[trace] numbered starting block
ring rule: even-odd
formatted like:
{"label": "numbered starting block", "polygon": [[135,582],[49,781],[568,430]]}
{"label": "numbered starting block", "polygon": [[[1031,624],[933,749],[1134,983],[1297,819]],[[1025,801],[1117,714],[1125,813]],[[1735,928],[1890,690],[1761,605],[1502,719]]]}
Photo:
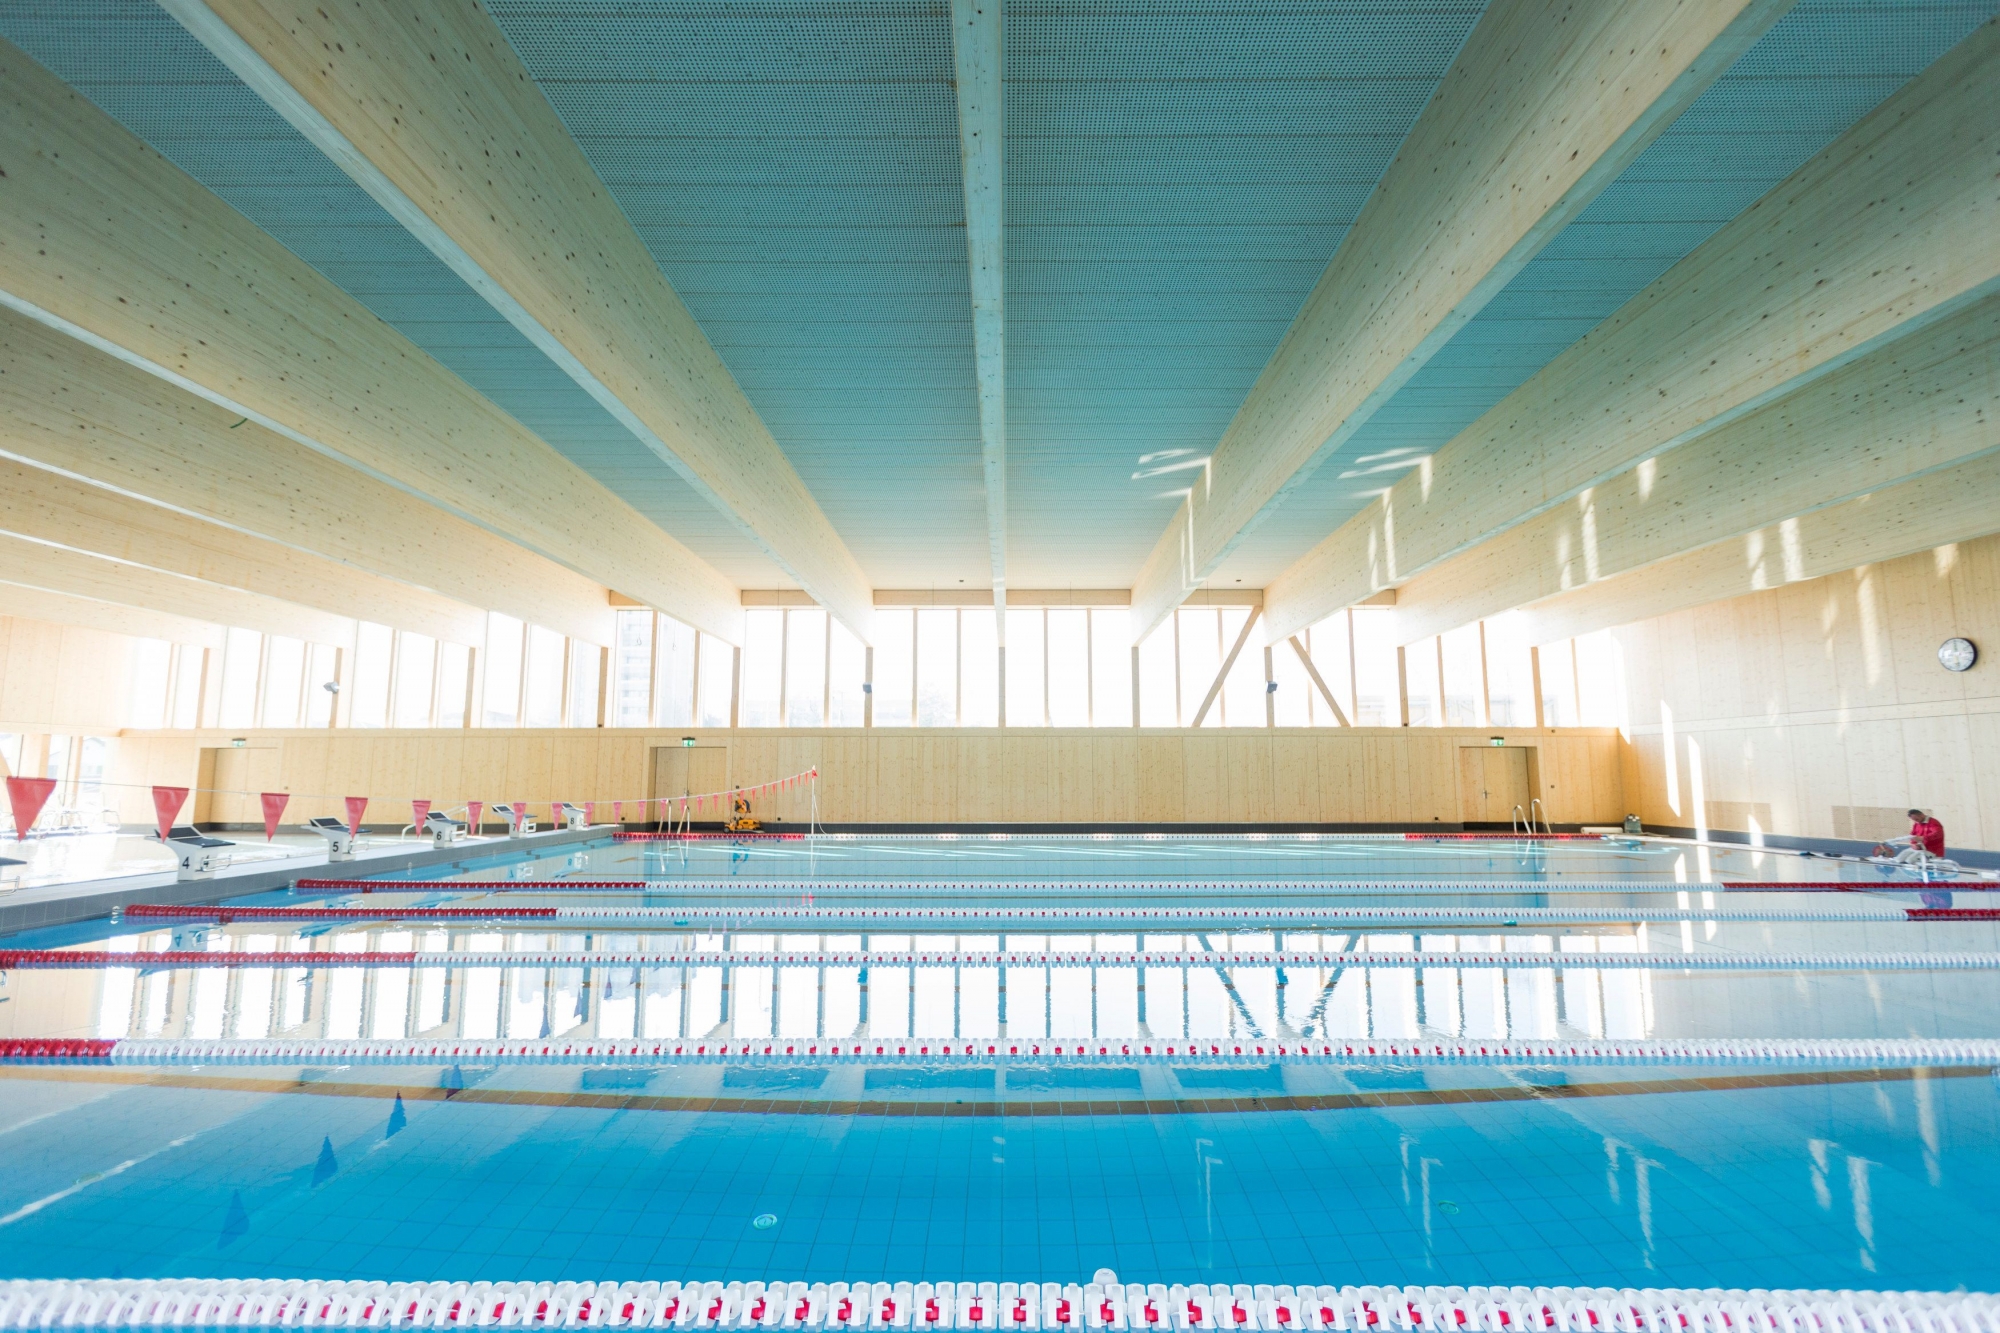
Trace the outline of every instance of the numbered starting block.
{"label": "numbered starting block", "polygon": [[440,810],[427,813],[421,830],[431,836],[434,846],[443,847],[456,843],[467,834],[467,825],[454,821]]}
{"label": "numbered starting block", "polygon": [[306,826],[328,841],[328,861],[347,861],[355,859],[356,838],[343,821],[332,817],[316,817],[308,820]]}
{"label": "numbered starting block", "polygon": [[565,828],[573,830],[584,829],[588,827],[587,813],[583,807],[567,802],[557,802],[554,806],[554,812]]}
{"label": "numbered starting block", "polygon": [[231,841],[204,836],[195,826],[172,826],[164,843],[177,856],[177,879],[183,881],[213,878],[216,870],[226,863],[227,857],[217,857],[217,850],[234,846]]}
{"label": "numbered starting block", "polygon": [[509,838],[518,838],[536,832],[536,824],[525,805],[507,803],[497,803],[491,808],[505,820]]}

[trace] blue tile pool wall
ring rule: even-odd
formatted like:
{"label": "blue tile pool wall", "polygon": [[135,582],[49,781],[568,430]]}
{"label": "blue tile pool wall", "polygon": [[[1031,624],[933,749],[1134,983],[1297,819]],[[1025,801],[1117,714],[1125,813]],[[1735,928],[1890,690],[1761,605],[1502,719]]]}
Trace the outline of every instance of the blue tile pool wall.
{"label": "blue tile pool wall", "polygon": [[[883,1279],[1075,1280],[1102,1265],[1138,1281],[1276,1281],[1939,1288],[1991,1286],[2000,1227],[2000,1091],[1986,1076],[1299,1113],[909,1117],[628,1111],[389,1100],[7,1081],[6,1102],[69,1110],[4,1132],[14,1166],[0,1190],[0,1275],[284,1275],[396,1279]],[[779,1219],[767,1232],[750,1225],[766,1211]]]}

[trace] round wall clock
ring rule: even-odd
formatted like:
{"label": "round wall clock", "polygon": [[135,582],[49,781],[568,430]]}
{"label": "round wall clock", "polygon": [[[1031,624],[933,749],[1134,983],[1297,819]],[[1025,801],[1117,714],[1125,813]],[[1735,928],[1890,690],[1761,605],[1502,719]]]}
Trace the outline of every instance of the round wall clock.
{"label": "round wall clock", "polygon": [[1938,660],[1947,671],[1962,672],[1971,668],[1977,660],[1978,654],[1976,646],[1969,640],[1962,637],[1953,637],[1944,641],[1938,650]]}

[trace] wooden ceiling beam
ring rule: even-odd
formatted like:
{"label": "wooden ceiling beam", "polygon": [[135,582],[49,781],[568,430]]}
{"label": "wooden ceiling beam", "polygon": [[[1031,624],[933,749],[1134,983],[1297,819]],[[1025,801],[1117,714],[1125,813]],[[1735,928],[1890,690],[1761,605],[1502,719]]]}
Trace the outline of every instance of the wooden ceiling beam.
{"label": "wooden ceiling beam", "polygon": [[0,582],[177,616],[323,644],[351,646],[354,641],[355,620],[286,601],[0,533]]}
{"label": "wooden ceiling beam", "polygon": [[869,581],[487,9],[468,0],[422,5],[341,0],[301,7],[274,0],[166,0],[164,7],[647,446],[865,642],[869,633]]}
{"label": "wooden ceiling beam", "polygon": [[137,638],[148,638],[180,644],[219,649],[226,645],[226,627],[159,611],[149,610],[13,584],[0,583],[0,615],[53,624],[75,626]]}
{"label": "wooden ceiling beam", "polygon": [[1910,555],[2000,532],[2000,453],[1989,453],[1977,459],[1575,590],[1526,608],[1525,625],[1531,642],[1544,643]]}
{"label": "wooden ceiling beam", "polygon": [[76,338],[310,449],[332,457],[561,564],[731,641],[740,640],[741,616],[734,584],[279,243],[9,43],[0,44],[0,304]]}
{"label": "wooden ceiling beam", "polygon": [[[998,0],[952,0],[951,13],[965,223],[991,576],[991,603],[1003,613],[1007,604],[1007,449],[1005,395],[1003,70],[1005,61],[1002,7]],[[997,620],[998,643],[1005,646],[1005,614]]]}
{"label": "wooden ceiling beam", "polygon": [[356,620],[366,620],[456,643],[478,646],[485,642],[486,614],[481,610],[395,581],[10,459],[0,459],[0,533],[96,554],[161,571],[292,602]]}
{"label": "wooden ceiling beam", "polygon": [[0,456],[87,482],[313,556],[449,600],[505,613],[592,643],[610,644],[613,623],[606,588],[560,565],[327,456],[13,311],[0,308]]}
{"label": "wooden ceiling beam", "polygon": [[1404,583],[1391,619],[1398,642],[1410,642],[1864,495],[2000,448],[2000,296],[1992,298],[1852,363],[1789,396],[1644,463]]}
{"label": "wooden ceiling beam", "polygon": [[[1355,432],[1777,19],[1792,0],[1612,0],[1579,6],[1566,0],[1496,0],[1479,21],[1214,450],[1212,458],[1141,569],[1132,591],[1136,632],[1147,633],[1209,576],[1245,534]],[[1270,625],[1279,639],[1294,630]]]}
{"label": "wooden ceiling beam", "polygon": [[1269,634],[1283,635],[1395,585],[1650,458],[1723,426],[1873,350],[1956,312],[2000,287],[2000,196],[1993,190],[1993,154],[2000,141],[2000,19],[1983,25],[1299,560],[1270,585]]}

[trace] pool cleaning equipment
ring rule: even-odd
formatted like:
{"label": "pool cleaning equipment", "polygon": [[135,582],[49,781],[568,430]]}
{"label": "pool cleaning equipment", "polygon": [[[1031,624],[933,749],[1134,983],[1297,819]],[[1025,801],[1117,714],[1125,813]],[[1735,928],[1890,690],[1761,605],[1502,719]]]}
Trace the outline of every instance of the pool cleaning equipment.
{"label": "pool cleaning equipment", "polygon": [[818,1282],[376,1282],[288,1279],[141,1279],[14,1281],[0,1284],[0,1328],[279,1327],[461,1328],[465,1327],[948,1330],[969,1333],[998,1327],[1028,1333],[1074,1330],[1306,1330],[1310,1333],[1897,1333],[1990,1333],[2000,1325],[2000,1297],[1982,1293],[1486,1287],[1338,1287],[1314,1284],[1173,1284],[856,1281]]}
{"label": "pool cleaning equipment", "polygon": [[1329,1040],[1276,1041],[1244,1038],[1165,1040],[922,1039],[487,1039],[143,1039],[26,1038],[0,1040],[0,1065],[218,1066],[662,1066],[686,1064],[813,1066],[844,1064],[910,1067],[990,1066],[1009,1063],[1069,1066],[1193,1065],[1228,1069],[1290,1065],[1364,1068],[1438,1066],[1802,1066],[1836,1068],[2000,1068],[2000,1039],[1808,1038]]}

